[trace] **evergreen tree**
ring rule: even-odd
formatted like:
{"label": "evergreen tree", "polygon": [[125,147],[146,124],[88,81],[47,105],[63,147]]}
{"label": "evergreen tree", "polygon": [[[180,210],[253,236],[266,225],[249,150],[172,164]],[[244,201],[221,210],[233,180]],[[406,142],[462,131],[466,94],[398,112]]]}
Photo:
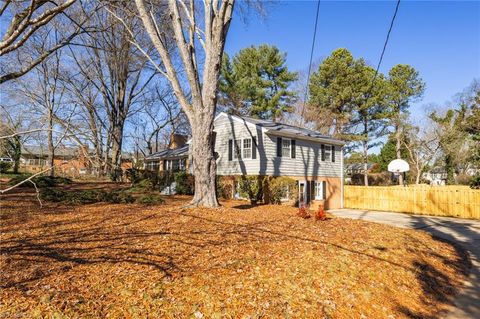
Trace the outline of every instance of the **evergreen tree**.
{"label": "evergreen tree", "polygon": [[292,106],[296,97],[295,92],[289,89],[290,84],[298,78],[297,73],[290,72],[286,65],[286,54],[280,52],[278,48],[274,46],[264,45],[257,47],[253,46],[242,50],[231,59],[226,55],[224,55],[221,71],[219,94],[219,103],[230,112],[235,114],[251,116],[257,118],[274,120],[282,117],[285,112],[290,112],[293,110]]}
{"label": "evergreen tree", "polygon": [[368,185],[368,150],[376,145],[375,141],[385,133],[385,114],[383,104],[385,93],[385,81],[383,75],[377,74],[373,68],[367,65],[363,59],[355,59],[347,49],[337,49],[321,63],[317,72],[312,75],[309,87],[310,92],[309,111],[309,119],[315,121],[321,118],[318,122],[323,124],[326,117],[330,117],[330,126],[334,136],[352,141],[355,145],[360,145],[362,150],[365,175],[363,184]]}
{"label": "evergreen tree", "polygon": [[[389,121],[394,133],[396,143],[395,147],[396,153],[396,158],[402,158],[401,150],[402,136],[402,124],[408,114],[408,110],[412,102],[421,98],[425,89],[425,84],[419,75],[419,72],[409,65],[401,64],[395,66],[389,71],[387,83],[387,89],[386,104],[388,107],[388,115]],[[403,184],[403,179],[401,175],[399,179],[399,184]]]}

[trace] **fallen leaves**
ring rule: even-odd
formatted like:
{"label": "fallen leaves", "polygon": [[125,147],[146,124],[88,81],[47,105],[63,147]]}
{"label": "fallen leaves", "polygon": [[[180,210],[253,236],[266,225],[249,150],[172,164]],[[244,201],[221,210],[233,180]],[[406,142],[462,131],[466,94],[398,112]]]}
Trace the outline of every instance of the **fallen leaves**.
{"label": "fallen leaves", "polygon": [[16,193],[15,198],[2,197],[0,256],[0,317],[33,318],[37,317],[70,318],[275,318],[385,318],[434,317],[448,308],[463,279],[468,262],[463,252],[444,242],[436,241],[426,233],[347,219],[332,219],[322,222],[297,217],[295,208],[271,205],[248,208],[238,202],[226,202],[220,209],[181,209],[189,197],[168,198],[167,204],[150,207],[132,204],[97,204],[73,207],[49,204],[40,210],[33,199]]}

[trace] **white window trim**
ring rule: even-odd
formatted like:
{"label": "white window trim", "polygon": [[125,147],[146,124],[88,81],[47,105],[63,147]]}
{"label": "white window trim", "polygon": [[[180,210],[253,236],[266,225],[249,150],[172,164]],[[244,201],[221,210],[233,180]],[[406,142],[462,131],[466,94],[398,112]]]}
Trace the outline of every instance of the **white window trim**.
{"label": "white window trim", "polygon": [[[321,181],[315,181],[314,188],[315,186],[315,200],[324,200],[323,195],[323,182]],[[320,192],[317,191],[320,190]],[[317,194],[320,193],[320,195]]]}
{"label": "white window trim", "polygon": [[[288,138],[282,138],[282,157],[292,158],[291,157],[292,143],[292,139]],[[285,141],[289,141],[289,147],[288,156],[285,156],[283,152],[284,148],[283,144],[284,142]]]}
{"label": "white window trim", "polygon": [[[330,145],[326,144],[325,147],[325,161],[327,162],[331,162],[332,160],[332,149],[333,149],[332,145]],[[327,148],[329,149],[328,152],[328,157],[327,154]]]}
{"label": "white window trim", "polygon": [[[253,138],[255,137],[249,137],[251,138],[246,138],[232,139],[233,143],[232,141],[232,161],[248,160],[252,160],[253,158]],[[250,140],[250,148],[251,152],[250,157],[247,158],[243,157],[244,153],[244,140]],[[236,141],[240,141],[239,149],[240,157],[236,156],[235,147]]]}
{"label": "white window trim", "polygon": [[[252,159],[253,151],[252,138],[244,138],[242,141],[242,159]],[[250,155],[249,157],[245,157],[245,150],[250,150]],[[245,143],[246,141],[250,141],[250,146],[249,148],[245,148]]]}

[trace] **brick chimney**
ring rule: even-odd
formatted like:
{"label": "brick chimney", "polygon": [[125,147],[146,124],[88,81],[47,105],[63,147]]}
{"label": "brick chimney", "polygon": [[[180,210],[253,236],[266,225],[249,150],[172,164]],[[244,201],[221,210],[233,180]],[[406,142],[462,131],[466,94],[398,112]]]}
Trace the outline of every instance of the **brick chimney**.
{"label": "brick chimney", "polygon": [[174,149],[179,148],[185,145],[188,140],[188,136],[179,134],[172,133],[170,137],[170,141],[169,146],[170,149]]}

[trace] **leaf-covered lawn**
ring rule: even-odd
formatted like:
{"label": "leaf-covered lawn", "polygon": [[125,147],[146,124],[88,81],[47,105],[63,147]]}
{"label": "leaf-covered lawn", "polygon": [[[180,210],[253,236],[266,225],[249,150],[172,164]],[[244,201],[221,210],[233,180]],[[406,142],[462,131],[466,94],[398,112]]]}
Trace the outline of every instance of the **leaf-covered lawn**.
{"label": "leaf-covered lawn", "polygon": [[95,204],[82,206],[71,206],[47,204],[40,210],[32,195],[18,195],[3,196],[1,201],[0,318],[294,318],[434,318],[447,309],[463,280],[468,264],[466,255],[448,243],[435,240],[424,232],[399,229],[383,225],[339,218],[321,222],[297,217],[295,208],[271,205],[251,208],[241,202],[226,202],[221,209],[182,209],[188,198],[169,199],[165,205],[152,206]]}

